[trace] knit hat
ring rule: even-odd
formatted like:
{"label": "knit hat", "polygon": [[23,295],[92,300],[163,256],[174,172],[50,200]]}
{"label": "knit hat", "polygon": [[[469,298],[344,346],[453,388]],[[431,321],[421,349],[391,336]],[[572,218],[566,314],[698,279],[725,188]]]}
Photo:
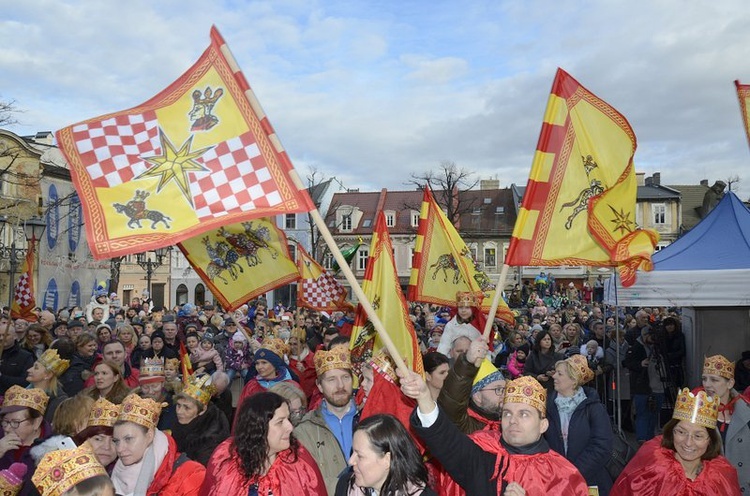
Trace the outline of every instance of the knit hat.
{"label": "knit hat", "polygon": [[238,332],[234,334],[231,339],[236,342],[247,342],[247,339],[242,332]]}
{"label": "knit hat", "polygon": [[27,472],[27,467],[24,463],[11,463],[10,468],[0,471],[0,496],[16,496],[21,490],[23,483],[23,478]]}
{"label": "knit hat", "polygon": [[471,393],[474,394],[485,388],[489,384],[496,381],[506,379],[503,375],[492,363],[487,357],[482,362],[482,363],[474,379],[472,387]]}

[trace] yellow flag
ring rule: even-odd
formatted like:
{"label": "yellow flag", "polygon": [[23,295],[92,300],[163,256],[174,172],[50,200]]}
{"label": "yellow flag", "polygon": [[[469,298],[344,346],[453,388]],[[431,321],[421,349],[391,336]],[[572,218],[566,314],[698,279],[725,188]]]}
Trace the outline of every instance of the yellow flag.
{"label": "yellow flag", "polygon": [[[423,374],[423,365],[417,339],[403,292],[400,286],[393,257],[393,246],[386,225],[385,217],[382,210],[378,215],[374,228],[365,275],[362,285],[362,290],[367,297],[407,366],[418,373]],[[366,312],[359,305],[351,337],[352,361],[359,363],[367,360],[385,348],[373,326],[368,322]]]}
{"label": "yellow flag", "polygon": [[624,286],[633,285],[637,269],[649,270],[653,268],[650,257],[659,238],[655,231],[636,228],[635,211],[637,186],[633,160],[637,140],[627,120],[611,106],[591,93],[563,70],[558,69],[548,103],[530,174],[506,259],[508,266],[533,265],[555,266],[559,265],[618,266]]}
{"label": "yellow flag", "polygon": [[275,288],[295,281],[299,276],[296,264],[291,258],[285,234],[277,228],[272,218],[261,218],[216,229],[178,244],[193,268],[209,288],[211,292],[226,310],[233,311],[248,301]]}
{"label": "yellow flag", "polygon": [[[482,303],[482,311],[488,313],[495,291],[495,285],[484,272],[478,268],[468,247],[435,200],[427,186],[424,191],[413,263],[408,290],[409,300],[456,307],[456,292],[470,292],[475,294]],[[510,324],[515,323],[515,318],[502,297],[495,316]]]}

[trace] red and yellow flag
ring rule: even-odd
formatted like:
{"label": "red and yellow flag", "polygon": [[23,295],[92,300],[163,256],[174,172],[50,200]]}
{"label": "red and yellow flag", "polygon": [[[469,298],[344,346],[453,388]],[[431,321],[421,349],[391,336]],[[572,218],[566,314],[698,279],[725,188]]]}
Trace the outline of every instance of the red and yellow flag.
{"label": "red and yellow flag", "polygon": [[553,266],[564,265],[617,266],[624,286],[630,286],[635,282],[636,270],[652,270],[651,256],[659,237],[655,231],[636,228],[635,212],[637,185],[633,162],[637,140],[627,120],[611,106],[591,93],[563,70],[558,69],[547,107],[529,178],[505,262],[512,266],[534,265]]}
{"label": "red and yellow flag", "polygon": [[298,245],[297,256],[297,266],[299,274],[297,297],[297,306],[322,311],[330,312],[348,306],[346,302],[347,291],[335,277],[327,271],[305,251],[303,247]]}
{"label": "red and yellow flag", "polygon": [[[477,294],[485,314],[489,311],[496,287],[488,276],[479,269],[466,244],[437,203],[428,187],[425,186],[421,208],[419,224],[408,291],[409,300],[431,303],[444,306],[456,307],[456,292],[471,292]],[[516,321],[504,300],[501,299],[495,316],[510,324]]]}
{"label": "red and yellow flag", "polygon": [[57,131],[57,140],[70,165],[73,182],[81,199],[90,250],[98,260],[172,245],[210,230],[259,217],[312,210],[314,206],[303,186],[294,178],[295,172],[270,123],[216,28],[211,29],[211,45],[187,72],[152,99],[134,108],[91,119]]}
{"label": "red and yellow flag", "polygon": [[299,276],[296,265],[290,254],[286,237],[282,231],[277,228],[272,218],[261,218],[216,229],[178,244],[191,265],[208,287],[211,292],[226,310],[233,311],[248,301],[275,288],[296,281]]}
{"label": "red and yellow flag", "polygon": [[37,321],[37,317],[34,311],[36,307],[34,292],[34,284],[33,280],[34,270],[35,246],[35,239],[32,239],[29,243],[27,254],[24,263],[22,267],[20,276],[14,290],[14,295],[11,306],[10,313],[11,319],[21,319],[33,322]]}
{"label": "red and yellow flag", "polygon": [[742,84],[737,80],[735,80],[735,84],[739,101],[742,119],[745,131],[748,138],[748,142],[750,143],[750,115],[748,111],[750,107],[750,85]]}
{"label": "red and yellow flag", "polygon": [[[378,215],[373,232],[368,261],[362,286],[362,290],[367,297],[407,366],[418,373],[423,373],[423,365],[417,339],[403,292],[400,286],[393,257],[393,246],[386,225],[385,217],[382,210]],[[353,362],[363,363],[382,350],[387,352],[372,324],[368,322],[366,311],[359,305],[350,341]]]}
{"label": "red and yellow flag", "polygon": [[184,384],[188,384],[189,380],[193,373],[192,363],[190,359],[190,355],[184,343],[180,340],[180,351],[179,349],[180,356],[182,379]]}

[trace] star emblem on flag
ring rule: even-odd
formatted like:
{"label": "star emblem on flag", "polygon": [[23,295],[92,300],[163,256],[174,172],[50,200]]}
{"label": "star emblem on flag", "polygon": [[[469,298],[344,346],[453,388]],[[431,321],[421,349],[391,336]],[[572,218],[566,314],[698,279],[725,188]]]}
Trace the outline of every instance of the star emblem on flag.
{"label": "star emblem on flag", "polygon": [[635,224],[630,218],[630,212],[626,212],[621,208],[619,212],[613,207],[610,204],[609,207],[612,211],[615,217],[609,220],[614,224],[613,231],[618,231],[622,234],[633,232],[632,231],[635,226]]}
{"label": "star emblem on flag", "polygon": [[134,179],[140,179],[152,177],[159,177],[159,183],[157,187],[158,194],[169,181],[173,180],[177,185],[185,198],[192,207],[193,202],[189,189],[188,172],[209,172],[211,171],[195,160],[213,147],[207,147],[199,150],[191,151],[192,135],[185,141],[178,151],[160,127],[159,132],[162,154],[160,155],[140,158],[156,166],[138,175]]}

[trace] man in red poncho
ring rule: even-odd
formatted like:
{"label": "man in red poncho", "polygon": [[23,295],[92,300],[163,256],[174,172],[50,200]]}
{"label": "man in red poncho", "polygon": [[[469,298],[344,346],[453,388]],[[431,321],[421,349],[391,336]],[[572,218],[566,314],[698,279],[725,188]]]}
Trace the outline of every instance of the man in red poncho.
{"label": "man in red poncho", "polygon": [[576,468],[562,456],[551,450],[542,436],[548,426],[546,415],[546,390],[533,378],[526,376],[507,383],[502,412],[502,437],[498,437],[497,431],[484,431],[469,438],[463,434],[459,430],[437,406],[422,378],[415,372],[401,378],[401,390],[408,396],[417,400],[418,405],[411,417],[411,423],[416,432],[425,442],[432,455],[439,460],[443,467],[468,495],[475,496],[505,495],[510,496],[553,494],[563,496],[584,496],[588,494],[586,482]]}

